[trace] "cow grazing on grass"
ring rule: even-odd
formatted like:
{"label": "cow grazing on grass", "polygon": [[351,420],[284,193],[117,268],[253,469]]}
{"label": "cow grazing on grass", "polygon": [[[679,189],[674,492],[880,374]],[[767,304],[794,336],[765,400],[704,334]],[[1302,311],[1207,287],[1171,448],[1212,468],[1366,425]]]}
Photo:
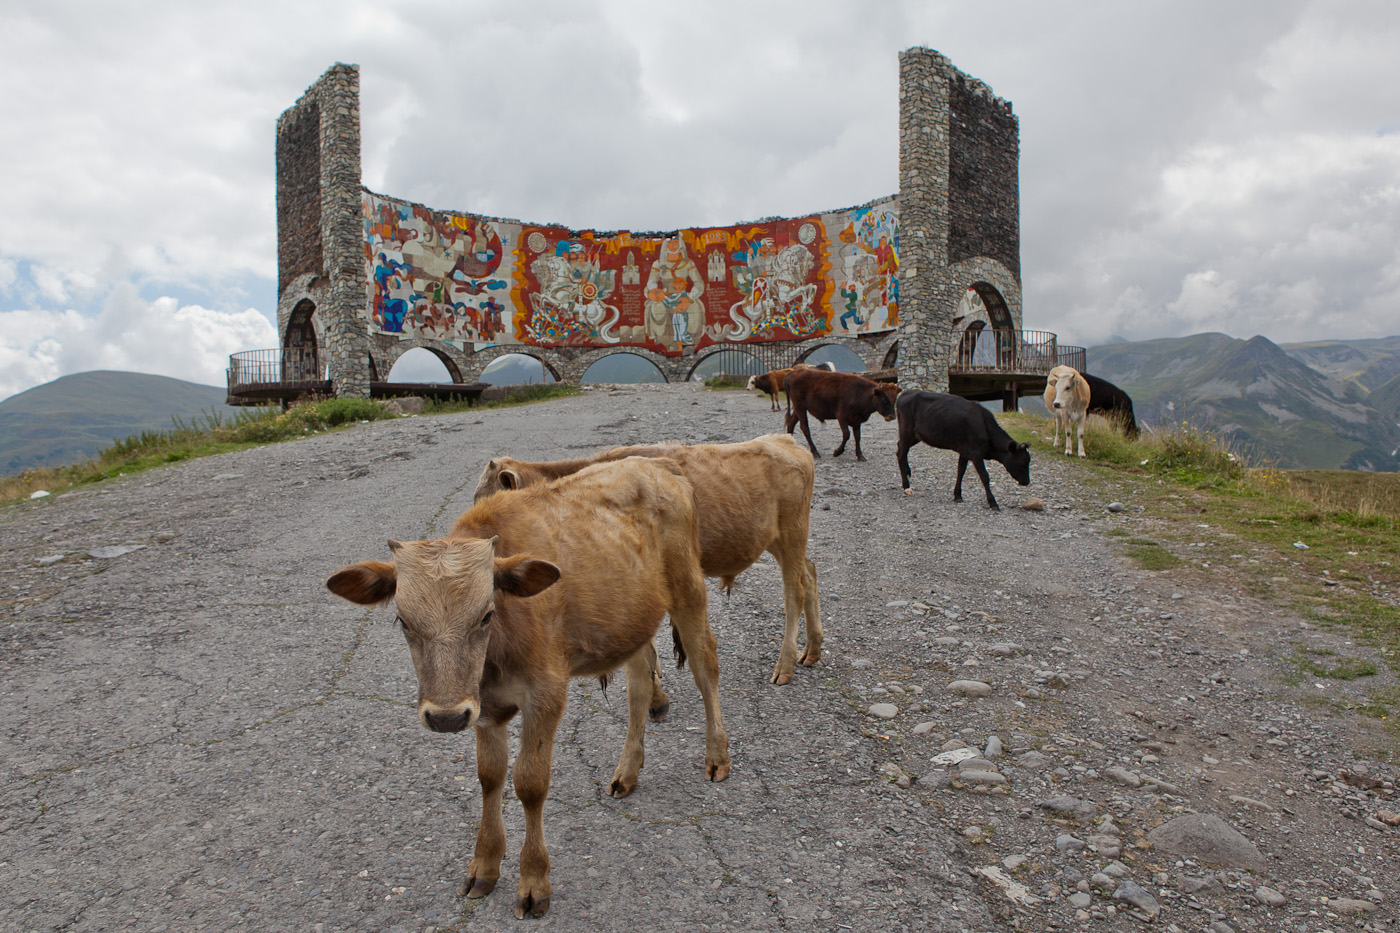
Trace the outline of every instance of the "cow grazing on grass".
{"label": "cow grazing on grass", "polygon": [[1047,378],[1047,385],[1043,399],[1054,420],[1054,445],[1058,447],[1061,427],[1064,431],[1065,455],[1072,455],[1074,451],[1071,429],[1076,429],[1078,438],[1078,457],[1085,457],[1083,434],[1090,400],[1090,385],[1076,369],[1065,365],[1060,365],[1051,370]]}
{"label": "cow grazing on grass", "polygon": [[750,390],[759,390],[768,394],[771,402],[771,411],[779,411],[778,398],[780,392],[786,391],[786,381],[789,374],[795,370],[802,369],[820,369],[830,372],[835,372],[835,365],[830,362],[818,364],[797,363],[791,368],[772,370],[760,375],[751,376],[745,387]]}
{"label": "cow grazing on grass", "polygon": [[608,787],[617,798],[632,792],[644,760],[643,739],[651,682],[647,649],[667,612],[704,700],[706,723],[705,775],[716,782],[729,774],[728,742],[718,704],[716,644],[707,620],[707,594],[699,563],[698,529],[693,492],[673,461],[637,460],[594,466],[558,481],[478,503],[461,516],[445,539],[390,543],[394,562],[369,561],[341,568],[327,580],[328,589],[351,602],[368,606],[394,600],[419,681],[419,720],[432,731],[455,732],[474,726],[483,815],[462,893],[474,899],[488,895],[498,880],[506,843],[501,799],[509,758],[507,723],[522,713],[519,753],[514,768],[514,789],[524,808],[526,826],[515,909],[516,917],[542,916],[550,905],[549,859],[543,835],[542,810],[549,786],[553,751],[571,677],[605,677],[623,664],[627,675],[628,725],[621,758]]}
{"label": "cow grazing on grass", "polygon": [[1138,437],[1140,432],[1135,418],[1131,399],[1125,391],[1108,381],[1085,372],[1080,374],[1088,384],[1090,391],[1090,397],[1087,409],[1089,413],[1103,413],[1109,420],[1119,423],[1129,439]]}
{"label": "cow grazing on grass", "polygon": [[961,502],[964,473],[969,461],[973,464],[984,487],[988,506],[994,510],[1000,510],[991,490],[984,460],[998,460],[1021,486],[1029,485],[1030,444],[1015,442],[1000,425],[992,413],[977,403],[957,396],[920,390],[908,390],[900,394],[897,405],[899,434],[897,449],[897,459],[904,491],[911,496],[908,452],[919,440],[931,446],[954,451],[960,455],[953,501]]}
{"label": "cow grazing on grass", "polygon": [[831,456],[838,456],[845,451],[850,434],[854,433],[857,460],[865,461],[861,447],[860,428],[871,415],[877,412],[889,421],[895,418],[895,400],[899,393],[898,386],[891,383],[878,383],[854,374],[805,370],[791,373],[787,380],[790,410],[786,417],[785,429],[790,435],[799,422],[814,457],[821,457],[811,439],[808,418],[809,414],[823,422],[835,418],[842,429],[842,442]]}
{"label": "cow grazing on grass", "polygon": [[[812,457],[788,434],[775,434],[740,443],[711,445],[659,445],[616,448],[581,459],[533,463],[502,457],[491,460],[482,472],[475,494],[478,502],[502,489],[519,489],[570,474],[592,464],[629,457],[665,457],[675,461],[693,486],[699,518],[700,563],[704,575],[719,578],[726,589],[766,550],[778,561],[783,577],[785,625],[782,645],[770,682],[789,684],[796,662],[810,667],[819,661],[823,641],[815,565],[806,556],[815,471]],[[667,700],[658,678],[653,685],[652,719],[664,718]],[[806,616],[806,644],[800,657],[797,650],[798,621]]]}

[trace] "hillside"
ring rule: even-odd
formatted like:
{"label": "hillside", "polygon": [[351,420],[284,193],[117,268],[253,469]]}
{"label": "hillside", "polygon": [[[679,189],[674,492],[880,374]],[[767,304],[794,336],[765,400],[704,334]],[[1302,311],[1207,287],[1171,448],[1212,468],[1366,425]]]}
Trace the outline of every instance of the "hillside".
{"label": "hillside", "polygon": [[115,441],[146,430],[168,430],[177,416],[187,421],[213,410],[224,416],[232,416],[237,410],[225,405],[226,389],[161,376],[124,372],[96,371],[69,375],[18,394],[0,402],[0,475],[12,475],[33,467],[58,466],[88,459]]}
{"label": "hillside", "polygon": [[[1354,353],[1349,344],[1308,345],[1306,356],[1329,364],[1329,372],[1320,372],[1260,335],[1246,341],[1212,333],[1180,338],[1106,345],[1088,349],[1088,370],[1119,385],[1131,394],[1139,419],[1151,425],[1186,420],[1228,437],[1257,459],[1292,468],[1339,468],[1393,471],[1400,469],[1400,430],[1390,409],[1383,413],[1368,402],[1368,390],[1357,374],[1373,380],[1386,368],[1384,346]],[[1357,341],[1380,345],[1386,341]]]}
{"label": "hillside", "polygon": [[1312,369],[1330,377],[1355,384],[1368,391],[1374,391],[1384,384],[1400,376],[1400,335],[1386,338],[1321,341],[1279,345],[1283,350]]}

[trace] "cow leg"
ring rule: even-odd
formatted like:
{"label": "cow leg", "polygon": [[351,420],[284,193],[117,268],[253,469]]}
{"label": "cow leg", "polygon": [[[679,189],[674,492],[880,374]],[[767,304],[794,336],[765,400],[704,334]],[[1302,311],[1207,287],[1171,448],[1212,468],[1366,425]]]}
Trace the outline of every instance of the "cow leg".
{"label": "cow leg", "polygon": [[660,668],[658,655],[653,638],[644,650],[648,651],[648,661],[650,668],[651,685],[650,702],[648,716],[654,722],[663,722],[668,714],[670,702],[659,675]]}
{"label": "cow leg", "polygon": [[644,763],[644,730],[651,698],[653,670],[652,666],[655,655],[654,643],[650,643],[650,650],[645,646],[625,661],[628,705],[628,724],[621,757],[610,782],[608,792],[611,797],[620,798],[629,795],[636,787],[639,772]]}
{"label": "cow leg", "polygon": [[959,460],[956,477],[953,500],[955,502],[962,502],[962,485],[966,468],[969,462],[967,457],[960,455]]}
{"label": "cow leg", "polygon": [[840,456],[846,449],[850,436],[850,427],[842,420],[838,418],[838,424],[840,425],[842,433],[842,439],[841,443],[831,456],[835,457]]}
{"label": "cow leg", "polygon": [[1084,445],[1084,433],[1085,425],[1087,421],[1087,417],[1081,417],[1078,421],[1076,427],[1076,431],[1078,443],[1078,449],[1077,453],[1078,457],[1082,458],[1086,457]]}
{"label": "cow leg", "polygon": [[770,682],[779,685],[785,685],[791,681],[797,656],[797,643],[798,621],[804,609],[807,572],[805,555],[781,544],[769,549],[780,565],[783,581],[785,623],[784,634],[779,655]]}
{"label": "cow leg", "polygon": [[815,459],[820,459],[821,456],[811,438],[808,419],[806,410],[802,408],[798,408],[794,413],[787,416],[789,421],[788,434],[792,434],[792,425],[799,420],[804,436],[808,442],[810,451]]}
{"label": "cow leg", "polygon": [[567,700],[567,681],[557,687],[544,686],[526,711],[522,723],[520,746],[513,773],[514,788],[524,810],[526,829],[525,841],[520,853],[520,879],[518,883],[515,915],[518,919],[543,917],[549,908],[552,891],[548,876],[550,864],[543,831],[543,808],[550,784],[555,737]]}
{"label": "cow leg", "polygon": [[693,582],[681,582],[678,588],[676,604],[671,608],[671,618],[686,652],[694,679],[703,699],[706,722],[706,778],[716,782],[724,780],[730,771],[727,733],[724,728],[718,697],[718,679],[717,644],[708,622],[706,593],[703,578],[696,576]]}
{"label": "cow leg", "polygon": [[823,640],[817,583],[817,573],[815,564],[804,556],[803,560],[806,571],[804,585],[804,613],[806,624],[806,642],[804,651],[797,661],[805,666],[812,666],[819,662]]}
{"label": "cow leg", "polygon": [[508,733],[505,724],[476,726],[476,748],[478,777],[482,792],[482,815],[477,835],[474,856],[469,865],[468,874],[458,893],[471,898],[480,898],[490,893],[499,878],[501,862],[505,853],[505,828],[502,810],[503,791],[509,759]]}
{"label": "cow leg", "polygon": [[1066,412],[1063,416],[1064,420],[1064,454],[1070,457],[1073,453],[1073,421],[1070,415]]}
{"label": "cow leg", "polygon": [[913,444],[912,438],[907,437],[902,425],[898,441],[896,453],[902,486],[906,493],[912,495],[910,490],[912,473],[908,460],[908,453]]}
{"label": "cow leg", "polygon": [[999,506],[994,498],[990,488],[989,476],[984,463],[983,459],[975,459],[972,462],[983,485],[989,507],[994,510],[1000,511]]}
{"label": "cow leg", "polygon": [[861,424],[857,423],[851,426],[854,437],[857,460],[864,463],[866,459],[863,454],[861,447]]}

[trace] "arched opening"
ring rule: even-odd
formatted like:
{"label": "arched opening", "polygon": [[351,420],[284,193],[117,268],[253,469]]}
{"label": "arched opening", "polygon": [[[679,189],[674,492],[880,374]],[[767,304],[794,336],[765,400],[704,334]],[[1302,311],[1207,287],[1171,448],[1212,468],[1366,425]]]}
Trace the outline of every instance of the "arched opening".
{"label": "arched opening", "polygon": [[815,365],[828,362],[832,363],[838,372],[853,373],[860,373],[866,371],[867,367],[863,359],[847,347],[835,344],[826,344],[813,349],[799,361]]}
{"label": "arched opening", "polygon": [[289,317],[282,350],[283,380],[289,382],[316,381],[319,377],[319,371],[316,334],[312,317],[315,311],[315,304],[309,300],[303,300],[296,305]]}
{"label": "arched opening", "polygon": [[478,380],[493,385],[521,385],[553,382],[557,381],[555,375],[537,358],[525,354],[511,353],[500,356],[485,367]]}
{"label": "arched opening", "polygon": [[410,349],[401,355],[391,368],[386,381],[390,383],[448,384],[460,382],[461,376],[455,364],[448,358],[430,349],[420,347]]}
{"label": "arched opening", "polygon": [[761,374],[769,368],[755,356],[740,350],[725,349],[711,354],[696,365],[691,372],[690,380],[703,382],[716,376],[739,377],[747,378],[752,375]]}
{"label": "arched opening", "polygon": [[631,353],[615,353],[603,357],[590,365],[581,378],[580,382],[591,383],[623,384],[636,383],[663,383],[667,381],[665,376],[655,364],[641,356]]}
{"label": "arched opening", "polygon": [[881,369],[892,369],[898,366],[899,346],[899,342],[897,339],[889,348],[881,364]]}

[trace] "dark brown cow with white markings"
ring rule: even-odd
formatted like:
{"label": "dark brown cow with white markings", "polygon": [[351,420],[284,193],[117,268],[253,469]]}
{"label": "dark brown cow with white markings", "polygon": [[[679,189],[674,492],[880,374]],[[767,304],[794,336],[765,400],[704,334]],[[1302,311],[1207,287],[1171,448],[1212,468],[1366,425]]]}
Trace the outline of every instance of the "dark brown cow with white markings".
{"label": "dark brown cow with white markings", "polygon": [[890,383],[879,383],[854,374],[806,370],[791,373],[787,381],[790,412],[786,417],[785,430],[791,435],[799,422],[814,457],[821,457],[811,439],[808,421],[809,414],[821,421],[836,419],[842,430],[842,442],[831,456],[842,455],[853,432],[857,459],[864,462],[860,436],[861,425],[874,413],[878,413],[888,422],[896,416],[895,401],[900,391],[897,385]]}

